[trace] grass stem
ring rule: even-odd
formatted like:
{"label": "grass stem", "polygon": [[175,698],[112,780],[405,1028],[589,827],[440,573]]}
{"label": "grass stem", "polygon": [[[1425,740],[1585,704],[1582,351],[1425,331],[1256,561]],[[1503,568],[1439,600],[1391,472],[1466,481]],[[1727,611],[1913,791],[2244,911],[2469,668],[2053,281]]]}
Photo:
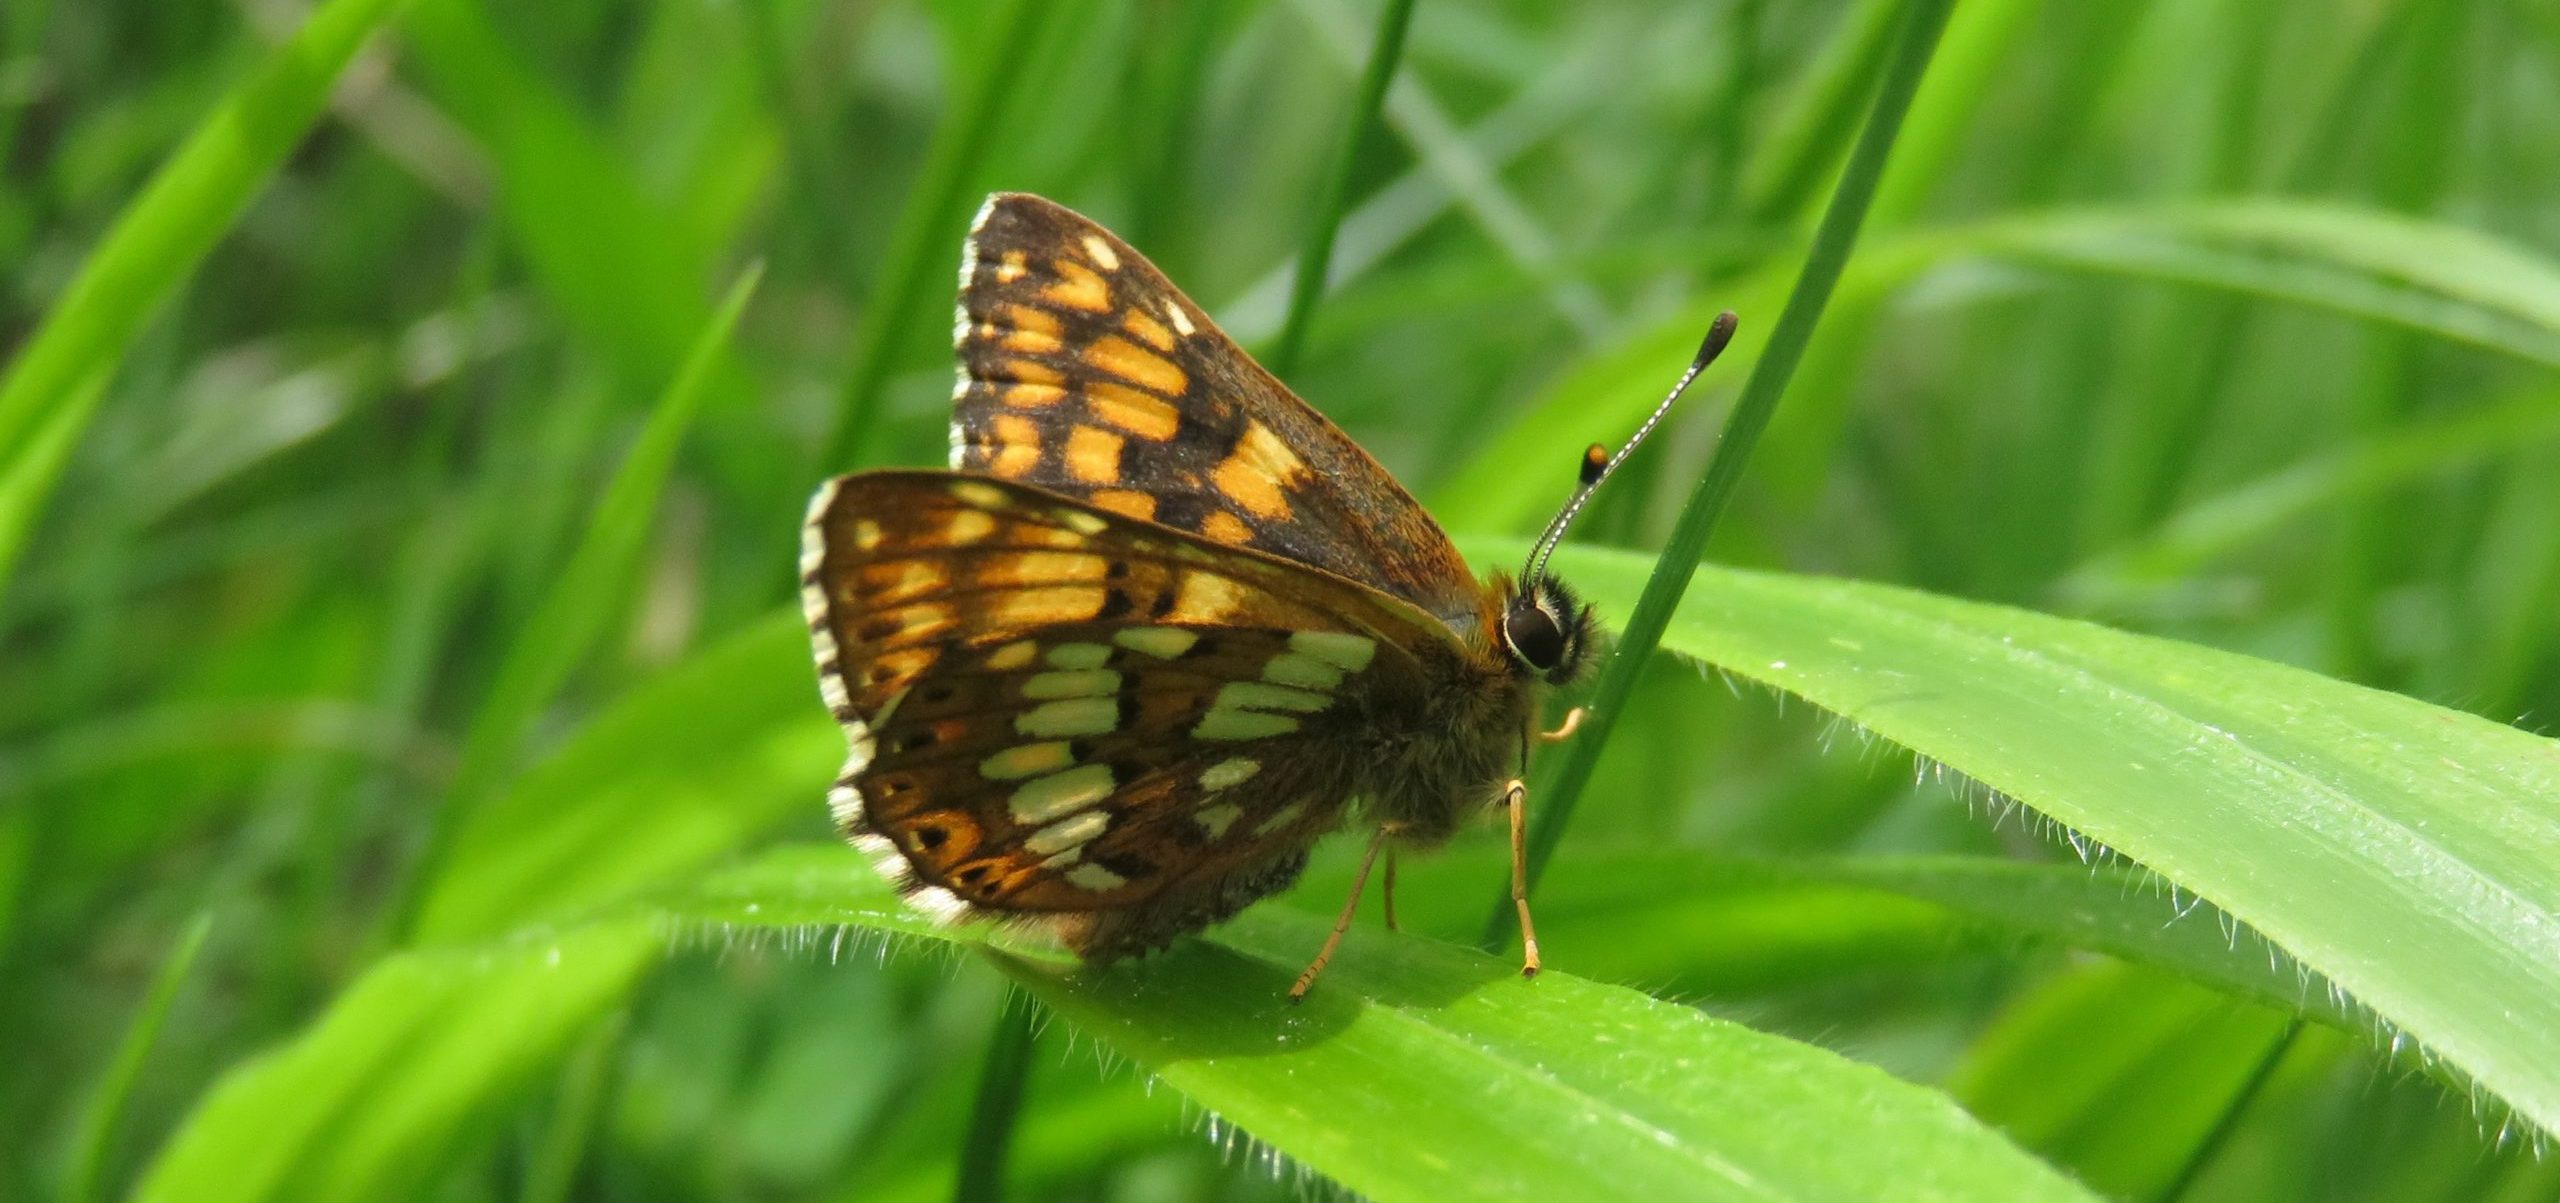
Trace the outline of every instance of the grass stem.
{"label": "grass stem", "polygon": [[[1528,875],[1533,886],[1558,843],[1610,733],[1677,606],[1745,464],[1785,390],[1850,255],[1895,140],[1949,16],[1953,0],[1911,0],[1905,7],[1870,113],[1813,240],[1810,252],[1767,344],[1727,420],[1706,472],[1689,498],[1595,688],[1580,738],[1568,741],[1531,795],[1532,823],[1528,838]],[[1509,920],[1508,899],[1487,927],[1486,943],[1500,939]]]}
{"label": "grass stem", "polygon": [[1292,284],[1284,325],[1264,362],[1273,373],[1284,378],[1298,365],[1316,305],[1324,290],[1335,238],[1346,208],[1361,149],[1383,106],[1385,94],[1394,74],[1414,7],[1414,0],[1388,0],[1382,10],[1372,48],[1338,152],[1311,218]]}

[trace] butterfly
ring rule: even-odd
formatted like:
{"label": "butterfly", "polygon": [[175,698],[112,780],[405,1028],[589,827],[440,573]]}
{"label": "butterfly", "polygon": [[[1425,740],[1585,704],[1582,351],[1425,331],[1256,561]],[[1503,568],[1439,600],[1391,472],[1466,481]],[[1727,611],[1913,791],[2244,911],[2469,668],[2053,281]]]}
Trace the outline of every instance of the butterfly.
{"label": "butterfly", "polygon": [[[848,735],[850,754],[828,797],[835,823],[921,909],[946,919],[995,917],[1042,925],[1087,961],[1102,963],[1160,948],[1292,883],[1319,837],[1352,826],[1370,836],[1358,880],[1329,941],[1290,993],[1301,997],[1334,953],[1381,848],[1389,850],[1385,909],[1393,926],[1393,850],[1430,850],[1491,805],[1509,806],[1525,974],[1540,964],[1521,874],[1525,765],[1543,690],[1572,681],[1593,654],[1593,614],[1544,564],[1574,512],[1666,412],[1679,387],[1615,456],[1586,451],[1579,485],[1518,576],[1477,577],[1424,509],[1364,450],[1257,364],[1138,252],[1091,220],[1037,195],[995,194],[971,224],[960,271],[951,470],[877,470],[836,477],[816,491],[803,532],[800,579],[823,698]],[[1679,383],[1684,388],[1731,335],[1727,313]]]}

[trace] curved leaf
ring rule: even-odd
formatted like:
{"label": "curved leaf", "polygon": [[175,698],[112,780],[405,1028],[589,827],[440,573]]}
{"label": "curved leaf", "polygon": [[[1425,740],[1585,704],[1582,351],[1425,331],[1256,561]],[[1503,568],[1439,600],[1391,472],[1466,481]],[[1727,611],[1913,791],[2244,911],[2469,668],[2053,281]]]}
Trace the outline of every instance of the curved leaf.
{"label": "curved leaf", "polygon": [[[1358,929],[1305,1005],[1290,1005],[1286,988],[1326,932],[1324,919],[1267,906],[1153,959],[1094,974],[995,942],[999,965],[1081,1029],[1241,1129],[1367,1197],[1382,1200],[1565,1198],[1696,1199],[2087,1199],[2076,1186],[1967,1117],[1942,1095],[1811,1046],[1767,1035],[1629,990],[1552,972],[1524,982],[1512,962],[1414,937]],[[800,945],[838,947],[849,929],[988,944],[987,928],[931,929],[841,847],[784,850],[660,902],[664,915],[687,924],[767,928]]]}
{"label": "curved leaf", "polygon": [[[2251,926],[2425,1048],[2547,1129],[2560,1126],[2560,743],[2462,713],[2237,655],[2038,614],[1871,584],[1703,567],[1664,646],[1807,699],[1959,771],[2164,875]],[[1623,552],[1579,548],[1558,556],[1559,568],[1605,606],[1622,607],[1639,592],[1651,560]]]}
{"label": "curved leaf", "polygon": [[323,1017],[295,1040],[229,1071],[164,1147],[133,1197],[143,1202],[246,1203],[257,1200],[405,1198],[435,1171],[452,1144],[485,1123],[508,1096],[536,1082],[592,1020],[620,1002],[661,944],[643,924],[620,920],[561,935],[468,949],[400,954],[377,965],[337,998]]}

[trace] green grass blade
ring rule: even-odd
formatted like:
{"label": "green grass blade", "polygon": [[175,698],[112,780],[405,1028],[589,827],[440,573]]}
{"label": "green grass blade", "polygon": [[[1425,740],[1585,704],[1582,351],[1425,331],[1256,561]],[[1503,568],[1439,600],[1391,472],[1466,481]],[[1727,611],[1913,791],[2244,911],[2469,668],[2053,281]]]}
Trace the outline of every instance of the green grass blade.
{"label": "green grass blade", "polygon": [[154,976],[102,1082],[82,1117],[72,1143],[70,1169],[60,1196],[66,1203],[91,1203],[101,1197],[106,1168],[114,1149],[122,1116],[179,990],[189,975],[212,927],[211,913],[199,914],[186,928]]}
{"label": "green grass blade", "polygon": [[1037,1041],[1041,1008],[1026,992],[1009,991],[993,1028],[951,1198],[957,1203],[999,1203],[1003,1198],[1006,1165],[1033,1052]]}
{"label": "green grass blade", "polygon": [[[331,0],[219,103],[124,211],[0,379],[0,494],[9,504],[0,514],[0,552],[11,552],[29,517],[50,488],[118,363],[144,323],[206,256],[316,119],[341,71],[374,31],[405,0]],[[12,557],[0,554],[0,587],[5,587]]]}
{"label": "green grass blade", "polygon": [[[1599,754],[1688,584],[1687,566],[1697,563],[1752,451],[1776,407],[1849,257],[1903,118],[1927,68],[1953,0],[1909,0],[1875,102],[1788,299],[1727,420],[1705,474],[1685,504],[1658,562],[1664,566],[1648,583],[1618,635],[1617,646],[1592,693],[1582,737],[1568,743],[1538,776],[1528,839],[1528,875],[1533,882],[1557,846]],[[1499,905],[1487,925],[1487,942],[1497,938],[1507,918]]]}
{"label": "green grass blade", "polygon": [[838,409],[818,463],[823,472],[851,468],[870,437],[892,369],[918,321],[947,312],[935,291],[948,277],[940,273],[957,243],[955,217],[1006,111],[1018,92],[1022,71],[1054,6],[1044,0],[1006,0],[987,17],[993,50],[970,78],[969,88],[941,121],[925,162],[888,237],[889,252],[856,333]]}
{"label": "green grass blade", "polygon": [[134,1198],[145,1203],[251,1203],[262,1200],[406,1198],[437,1177],[461,1141],[484,1130],[488,1113],[543,1079],[595,1020],[623,999],[640,973],[665,946],[643,923],[624,921],[553,936],[458,950],[399,954],[375,966],[338,998],[318,1021],[290,1043],[232,1069],[200,1103],[163,1149]]}
{"label": "green grass blade", "polygon": [[2281,1014],[2131,968],[2103,963],[2073,968],[2027,992],[1985,1031],[1949,1080],[1949,1089],[1975,1113],[2113,1199],[2165,1199],[2214,1146],[2233,1108],[2243,1107],[2291,1040],[2294,1022]]}
{"label": "green grass blade", "polygon": [[717,365],[725,355],[737,323],[762,278],[761,266],[743,272],[702,331],[595,507],[585,533],[547,593],[513,638],[512,646],[477,714],[452,793],[465,807],[502,773],[511,755],[567,677],[605,634],[639,567],[664,488]]}
{"label": "green grass blade", "polygon": [[[527,54],[509,41],[480,0],[426,0],[402,25],[431,94],[490,158],[500,183],[494,203],[528,271],[563,323],[614,365],[621,383],[635,391],[655,387],[678,372],[683,351],[707,324],[704,282],[711,277],[711,253],[665,205],[646,193],[632,165]],[[732,362],[721,362],[714,397],[745,396],[748,391]]]}
{"label": "green grass blade", "polygon": [[[2436,418],[2413,421],[2370,439],[2338,448],[2203,499],[2170,516],[2139,541],[2092,559],[2060,582],[2060,592],[2076,606],[2105,608],[2124,605],[2147,589],[2170,589],[2223,558],[2356,499],[2379,499],[2417,483],[2509,458],[2521,463],[2547,462],[2560,446],[2560,395],[2538,390],[2515,400]],[[2530,657],[2490,656],[2494,663],[2530,663]]]}
{"label": "green grass blade", "polygon": [[[2087,1199],[2077,1187],[1978,1126],[1941,1096],[1810,1046],[1756,1032],[1633,992],[1556,972],[1523,982],[1511,961],[1409,936],[1358,930],[1308,1002],[1292,1007],[1284,993],[1328,926],[1322,918],[1266,907],[1164,955],[1099,974],[1070,972],[1052,956],[1002,956],[999,963],[1053,1011],[1239,1129],[1364,1196],[1384,1201],[1545,1198],[1630,1199]],[[769,929],[789,947],[839,947],[847,930],[986,944],[989,928],[932,928],[840,847],[785,849],[658,902],[679,923]]]}
{"label": "green grass blade", "polygon": [[[1936,268],[1978,259],[2227,290],[2248,297],[2327,310],[2545,363],[2560,363],[2560,264],[2528,247],[2443,224],[2314,202],[2251,200],[2205,205],[2014,214],[1987,222],[1884,236],[1862,249],[1841,278],[1836,308],[1865,311]],[[1552,500],[1516,486],[1520,465],[1547,462],[1556,448],[1621,437],[1656,399],[1664,364],[1679,362],[1717,308],[1736,307],[1747,318],[1719,370],[1755,365],[1764,341],[1747,317],[1776,301],[1780,281],[1764,271],[1570,367],[1464,469],[1432,491],[1433,511],[1455,530],[1526,529],[1545,517]],[[1836,429],[1832,415],[1799,411],[1770,429],[1768,452],[1791,480],[1817,477],[1823,449],[1803,447],[1807,429]]]}
{"label": "green grass blade", "polygon": [[762,276],[761,267],[743,272],[703,330],[599,500],[578,546],[515,637],[465,737],[459,764],[418,869],[419,880],[430,880],[440,869],[446,841],[509,770],[525,738],[563,683],[599,642],[628,597],[666,481],[736,325]]}
{"label": "green grass blade", "polygon": [[1329,276],[1334,240],[1349,202],[1350,189],[1358,166],[1361,146],[1377,122],[1378,114],[1400,59],[1415,0],[1388,0],[1381,9],[1376,32],[1335,160],[1314,207],[1293,278],[1283,326],[1264,362],[1273,373],[1285,377],[1294,370],[1302,354],[1317,303],[1324,293]]}
{"label": "green grass blade", "polygon": [[599,905],[730,854],[798,815],[814,824],[824,817],[822,782],[844,753],[842,734],[815,699],[804,620],[796,612],[757,623],[627,694],[466,818],[420,902],[415,938],[420,944],[484,939],[531,922]]}
{"label": "green grass blade", "polygon": [[[2546,1128],[2560,1126],[2560,864],[2560,744],[2486,720],[2250,658],[2037,614],[1862,583],[1704,568],[1664,645],[1740,677],[1796,694],[1965,775],[2158,873],[2248,924],[2425,1050]],[[1626,553],[1583,549],[1558,557],[1559,569],[1605,606],[1622,605],[1642,587],[1649,561]]]}

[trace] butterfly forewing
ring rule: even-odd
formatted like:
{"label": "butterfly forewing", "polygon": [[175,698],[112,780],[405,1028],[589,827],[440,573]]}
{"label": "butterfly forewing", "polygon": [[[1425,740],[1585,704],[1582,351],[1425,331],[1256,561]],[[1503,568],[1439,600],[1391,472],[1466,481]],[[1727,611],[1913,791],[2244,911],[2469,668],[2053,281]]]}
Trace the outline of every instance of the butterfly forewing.
{"label": "butterfly forewing", "polygon": [[1073,211],[1032,195],[998,194],[978,216],[964,258],[956,342],[963,375],[955,397],[954,466],[1079,497],[1107,510],[1305,563],[1403,598],[1448,623],[1471,623],[1480,605],[1474,578],[1443,532],[1369,455],[1257,365],[1137,251]]}
{"label": "butterfly forewing", "polygon": [[1412,606],[1357,584],[1030,487],[954,473],[888,471],[839,478],[814,501],[804,543],[804,594],[827,701],[852,735],[853,753],[832,799],[846,832],[906,869],[924,900],[1004,912],[1125,912],[1153,902],[1217,918],[1231,883],[1293,872],[1307,842],[1337,824],[1345,796],[1342,757],[1325,754],[1379,708],[1424,687],[1426,658],[1454,654],[1444,627]]}

